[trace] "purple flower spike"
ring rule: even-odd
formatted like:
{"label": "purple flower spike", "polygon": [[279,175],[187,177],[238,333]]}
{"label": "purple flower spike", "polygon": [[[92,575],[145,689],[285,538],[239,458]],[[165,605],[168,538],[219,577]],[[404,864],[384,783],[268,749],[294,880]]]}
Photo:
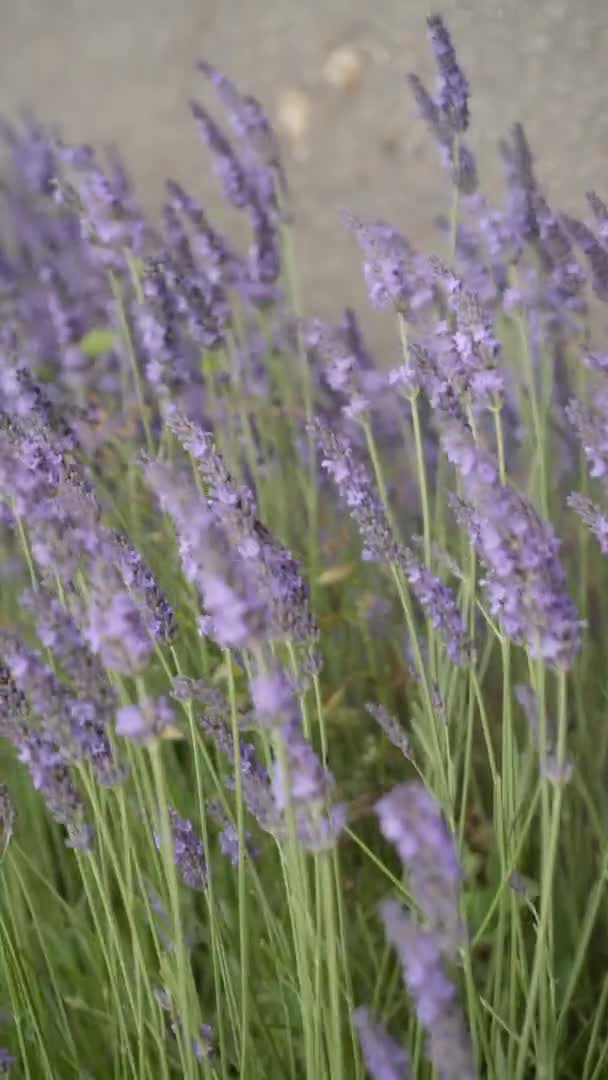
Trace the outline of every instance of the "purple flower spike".
{"label": "purple flower spike", "polygon": [[582,222],[563,214],[562,220],[565,227],[575,243],[579,245],[587,258],[591,271],[593,290],[598,298],[603,301],[608,301],[608,249],[597,238],[592,230]]}
{"label": "purple flower spike", "polygon": [[595,536],[598,541],[603,554],[608,554],[608,514],[604,513],[586,497],[578,494],[573,494],[568,497],[568,505],[574,510]]}
{"label": "purple flower spike", "polygon": [[52,734],[31,725],[28,704],[25,694],[19,688],[9,669],[0,661],[0,736],[9,740],[18,752],[18,759],[28,767],[34,788],[40,792],[54,820],[67,827],[68,834],[67,845],[76,846],[77,841],[87,839],[89,847],[93,844],[94,830],[85,823],[85,810],[84,803],[70,776],[66,761],[66,746],[60,746]]}
{"label": "purple flower spike", "polygon": [[404,1048],[391,1038],[380,1023],[374,1021],[368,1008],[362,1005],[353,1014],[352,1019],[357,1032],[367,1070],[373,1080],[410,1080],[411,1074],[409,1058]]}
{"label": "purple flower spike", "polygon": [[10,1053],[9,1051],[2,1047],[0,1047],[0,1076],[9,1076],[13,1065],[15,1064],[16,1060],[15,1056]]}
{"label": "purple flower spike", "polygon": [[217,176],[221,183],[226,197],[235,207],[241,209],[251,204],[253,194],[249,176],[230,144],[208,112],[196,102],[191,102],[191,110],[202,137],[211,151]]}
{"label": "purple flower spike", "polygon": [[275,728],[282,742],[283,754],[275,759],[272,780],[272,792],[276,811],[285,826],[287,812],[290,805],[294,814],[298,839],[305,849],[318,851],[334,846],[346,823],[346,808],[341,804],[329,806],[336,783],[329,770],[325,767],[304,735],[299,708],[284,673],[278,668],[273,668],[269,674],[256,677],[252,682],[252,695],[260,725]]}
{"label": "purple flower spike", "polygon": [[247,144],[261,161],[276,171],[283,184],[284,180],[280,159],[278,142],[265,111],[259,102],[251,95],[244,96],[228,78],[206,61],[202,61],[197,64],[199,70],[210,80],[226,110],[229,122],[236,136]]}
{"label": "purple flower spike", "polygon": [[[255,576],[260,602],[264,604],[268,618],[278,636],[289,636],[313,649],[319,632],[311,612],[309,587],[303,578],[297,561],[272,535],[258,519],[254,496],[247,487],[235,485],[222,457],[216,449],[212,435],[177,413],[166,422],[186,451],[195,459],[198,470],[208,490],[210,516],[225,533],[234,547],[245,574]],[[218,582],[212,591],[216,601],[214,608],[233,612],[236,626],[244,613],[236,601],[229,601],[230,592],[226,591],[226,602],[220,595],[222,589],[228,589],[227,584]],[[206,603],[209,608],[209,592],[207,588]],[[243,644],[235,639],[234,644]]]}
{"label": "purple flower spike", "polygon": [[85,638],[93,653],[98,654],[107,668],[128,675],[138,674],[148,661],[154,645],[154,639],[150,627],[146,625],[145,615],[136,603],[132,595],[116,580],[117,576],[108,564],[96,563],[92,569],[90,589],[86,610]]}
{"label": "purple flower spike", "polygon": [[424,85],[417,75],[409,74],[407,78],[420,116],[427,125],[440,147],[450,155],[453,135],[439,106],[426,89]]}
{"label": "purple flower spike", "polygon": [[394,844],[407,871],[411,892],[425,919],[448,954],[453,955],[462,943],[464,932],[459,913],[459,899],[461,872],[454,841],[435,800],[421,783],[413,781],[398,786],[375,805],[383,835]]}
{"label": "purple flower spike", "polygon": [[438,71],[438,106],[452,134],[459,134],[465,131],[469,124],[469,86],[458,63],[455,50],[449,32],[440,16],[430,16],[427,20],[430,41]]}
{"label": "purple flower spike", "polygon": [[148,699],[141,705],[129,705],[123,706],[118,710],[116,720],[116,734],[137,741],[146,741],[161,736],[166,729],[175,724],[175,713],[165,696],[157,699]]}
{"label": "purple flower spike", "polygon": [[212,227],[200,204],[177,183],[170,180],[167,183],[167,191],[169,198],[169,205],[177,212],[183,215],[190,224],[192,231],[190,242],[193,254],[211,281],[219,281],[236,258],[224,237]]}
{"label": "purple flower spike", "polygon": [[[207,810],[210,816],[220,829],[218,837],[221,852],[228,858],[233,866],[238,865],[240,847],[238,829],[228,817],[219,801],[211,800],[207,804]],[[248,855],[253,859],[257,854],[253,845],[251,834],[245,830],[245,845]]]}
{"label": "purple flower spike", "polygon": [[591,191],[586,194],[587,201],[595,219],[597,232],[600,240],[605,243],[608,239],[608,206],[595,192]]}
{"label": "purple flower spike", "polygon": [[[179,701],[194,699],[204,707],[203,715],[198,719],[202,733],[213,741],[219,752],[227,756],[234,767],[236,759],[234,741],[230,726],[230,708],[223,694],[216,687],[208,685],[201,680],[191,680],[183,677],[174,680],[173,695]],[[239,750],[243,799],[248,810],[265,831],[274,832],[277,825],[277,816],[270,785],[270,780],[267,770],[260,760],[254,744],[239,738]],[[235,777],[228,782],[231,788],[235,788]]]}
{"label": "purple flower spike", "polygon": [[397,951],[401,962],[404,982],[414,1002],[419,1023],[427,1032],[427,1054],[443,1080],[477,1080],[470,1037],[466,1029],[462,1012],[456,996],[456,988],[447,976],[440,946],[434,933],[420,928],[403,911],[397,901],[387,900],[381,907],[381,914],[387,937]]}
{"label": "purple flower spike", "polygon": [[365,707],[368,712],[382,729],[391,743],[400,751],[406,759],[412,760],[412,750],[408,736],[394,716],[390,714],[386,708],[379,704],[367,703]]}
{"label": "purple flower spike", "polygon": [[312,425],[321,454],[321,467],[328,472],[358,528],[364,546],[363,557],[375,561],[394,564],[402,570],[410,585],[413,593],[444,642],[451,660],[458,664],[466,664],[471,657],[465,626],[454,597],[449,587],[422,565],[410,549],[399,543],[392,535],[382,506],[372,487],[370,476],[362,462],[358,461],[348,440],[336,434],[317,419]]}
{"label": "purple flower spike", "polygon": [[[175,861],[176,866],[185,884],[195,890],[204,890],[207,885],[207,870],[203,844],[195,832],[192,823],[188,820],[181,817],[173,807],[169,807],[169,815]],[[155,845],[160,849],[160,837],[155,833]]]}
{"label": "purple flower spike", "polygon": [[536,241],[539,235],[538,209],[540,192],[534,171],[532,154],[522,125],[518,123],[513,127],[511,143],[504,139],[500,146],[503,159],[507,193],[507,214],[513,235],[519,245]]}
{"label": "purple flower spike", "polygon": [[381,309],[392,306],[408,317],[415,318],[415,313],[433,299],[433,285],[428,262],[415,252],[407,240],[394,228],[382,220],[363,222],[350,214],[343,214],[344,221],[355,233],[364,258],[363,267],[371,303]]}
{"label": "purple flower spike", "polygon": [[486,570],[483,582],[492,615],[499,619],[504,633],[513,640],[526,646],[530,654],[562,668],[569,668],[580,646],[581,624],[574,605],[566,590],[565,573],[559,556],[560,543],[551,525],[540,519],[533,507],[510,486],[499,484],[497,463],[491,455],[477,447],[471,433],[464,424],[452,420],[444,425],[441,438],[448,459],[455,465],[462,479],[466,502],[452,499],[457,518],[466,528]]}

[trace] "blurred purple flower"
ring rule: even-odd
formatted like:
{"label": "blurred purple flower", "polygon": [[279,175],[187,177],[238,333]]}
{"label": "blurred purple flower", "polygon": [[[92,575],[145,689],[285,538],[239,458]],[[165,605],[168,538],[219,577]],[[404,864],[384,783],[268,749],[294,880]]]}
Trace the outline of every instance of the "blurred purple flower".
{"label": "blurred purple flower", "polygon": [[412,750],[409,738],[407,734],[394,716],[381,704],[367,703],[365,706],[366,710],[373,718],[386,735],[389,740],[403,755],[407,760],[412,760]]}
{"label": "blurred purple flower", "polygon": [[427,1051],[429,1059],[444,1080],[475,1080],[476,1074],[470,1037],[466,1029],[462,1012],[457,1000],[456,988],[447,976],[440,946],[434,933],[417,926],[403,911],[398,901],[388,900],[381,905],[381,914],[387,938],[396,949],[402,966],[404,982],[414,1002],[418,1021],[427,1034]]}
{"label": "blurred purple flower", "polygon": [[[207,811],[220,830],[218,836],[220,850],[230,861],[233,866],[238,865],[240,847],[238,830],[234,823],[229,819],[219,800],[208,800],[207,805]],[[245,829],[245,847],[250,858],[255,858],[257,853],[252,842],[252,835]]]}
{"label": "blurred purple flower", "polygon": [[455,50],[449,33],[441,17],[433,15],[427,18],[427,23],[430,41],[438,71],[437,105],[451,132],[457,136],[467,129],[469,122],[469,110],[468,106],[469,92],[468,84],[458,63]]}
{"label": "blurred purple flower", "polygon": [[49,683],[48,675],[37,689],[31,675],[23,687],[46,729],[51,731],[53,698],[58,698],[57,709],[69,719],[71,729],[66,752],[90,762],[100,783],[110,785],[121,782],[125,775],[125,767],[116,765],[108,735],[112,725],[116,708],[116,695],[106,671],[97,658],[88,648],[83,634],[68,612],[57,599],[41,588],[22,595],[22,604],[34,617],[39,638],[45,647],[50,650],[65,676],[69,678],[69,688],[56,681]]}
{"label": "blurred purple flower", "polygon": [[603,301],[608,301],[608,249],[597,238],[592,230],[585,224],[567,215],[562,215],[562,221],[565,228],[576,244],[581,248],[588,260],[591,272],[593,290],[598,298]]}
{"label": "blurred purple flower", "polygon": [[534,172],[532,154],[522,125],[518,123],[512,128],[511,141],[503,140],[500,145],[504,168],[507,191],[507,215],[512,234],[520,246],[537,240],[539,235],[539,226],[537,214],[539,198],[539,188]]}
{"label": "blurred purple flower", "polygon": [[346,823],[346,808],[341,805],[329,805],[335,786],[334,777],[320,760],[303,733],[300,711],[286,676],[277,666],[268,673],[256,676],[251,687],[257,717],[261,726],[270,726],[275,730],[282,744],[282,752],[275,757],[271,783],[274,802],[279,815],[286,821],[290,806],[293,811],[297,836],[302,846],[308,850],[321,850],[334,846]]}
{"label": "blurred purple flower", "polygon": [[511,487],[500,483],[497,463],[491,455],[477,447],[470,431],[461,423],[451,420],[443,426],[441,438],[444,451],[462,478],[466,502],[451,499],[459,520],[465,526],[485,568],[486,575],[482,582],[487,595],[491,614],[498,618],[505,634],[516,642],[524,644],[532,656],[564,668],[571,665],[580,646],[580,623],[575,607],[566,590],[566,577],[560,558],[560,542],[551,525],[540,519],[533,507]]}
{"label": "blurred purple flower", "polygon": [[132,704],[123,706],[118,709],[116,716],[116,734],[138,741],[146,741],[161,736],[167,727],[174,725],[175,721],[175,714],[167,699],[162,696],[155,699],[148,698],[138,705]]}
{"label": "blurred purple flower", "polygon": [[377,308],[394,307],[406,317],[414,319],[417,312],[433,299],[433,286],[428,261],[414,250],[406,239],[394,228],[382,220],[364,222],[347,212],[343,217],[346,223],[355,233],[364,257],[363,269],[371,302]]}
{"label": "blurred purple flower", "polygon": [[366,1067],[372,1080],[410,1080],[411,1075],[409,1058],[404,1048],[391,1038],[380,1023],[374,1021],[368,1007],[362,1006],[353,1012],[352,1018],[361,1046]]}
{"label": "blurred purple flower", "polygon": [[351,445],[344,437],[337,435],[317,418],[312,426],[321,454],[321,467],[329,473],[339,493],[357,526],[364,546],[363,557],[371,560],[393,564],[402,570],[410,585],[413,593],[443,641],[453,663],[466,663],[470,656],[466,627],[451,590],[419,561],[410,549],[399,543],[393,536],[380,501],[373,490],[370,477],[363,463],[356,459]]}
{"label": "blurred purple flower", "polygon": [[226,197],[236,208],[242,209],[250,204],[255,195],[252,190],[250,177],[229,142],[211,116],[202,106],[195,102],[191,102],[191,110],[202,138],[211,152],[215,170]]}
{"label": "blurred purple flower", "polygon": [[423,916],[425,923],[433,932],[442,949],[452,956],[463,943],[464,931],[459,912],[461,873],[454,840],[448,829],[437,803],[423,785],[417,781],[410,781],[396,787],[375,805],[383,835],[394,844],[407,873],[411,893]]}
{"label": "blurred purple flower", "polygon": [[588,191],[586,195],[587,200],[594,217],[597,233],[600,240],[605,243],[608,239],[608,207],[604,201],[593,191]]}
{"label": "blurred purple flower", "polygon": [[589,409],[573,398],[566,407],[566,415],[569,422],[574,429],[581,444],[590,466],[589,472],[592,477],[600,479],[605,482],[608,477],[608,427],[607,423],[608,411],[608,400],[604,394],[596,394],[593,408]]}
{"label": "blurred purple flower", "polygon": [[100,656],[105,667],[125,675],[135,675],[143,669],[154,649],[153,626],[147,625],[145,614],[121,581],[118,573],[106,563],[96,560],[90,570],[88,595],[83,616],[83,631],[87,642],[92,651]]}
{"label": "blurred purple flower", "polygon": [[39,790],[54,820],[66,827],[68,835],[66,842],[69,846],[92,846],[95,832],[85,823],[85,808],[83,800],[69,774],[65,753],[50,734],[32,726],[26,696],[18,687],[9,668],[0,661],[0,735],[10,741],[17,751],[18,759],[27,766],[35,789]]}
{"label": "blurred purple flower", "polygon": [[259,161],[275,172],[282,186],[286,186],[280,159],[279,144],[266,113],[260,103],[253,97],[249,95],[244,96],[228,78],[206,61],[202,61],[197,64],[199,70],[210,80],[226,110],[229,122],[235,134],[256,157]]}
{"label": "blurred purple flower", "polygon": [[12,1067],[16,1062],[16,1057],[3,1047],[0,1047],[0,1075],[8,1076],[10,1074]]}
{"label": "blurred purple flower", "polygon": [[574,510],[595,536],[598,541],[603,554],[608,554],[608,515],[592,503],[590,499],[579,494],[571,494],[567,500],[568,505]]}
{"label": "blurred purple flower", "polygon": [[[188,820],[181,817],[172,806],[168,810],[175,862],[184,883],[190,888],[197,890],[204,890],[207,885],[207,870],[203,844],[195,832],[192,823]],[[155,833],[155,844],[160,850],[160,839],[159,834]]]}
{"label": "blurred purple flower", "polygon": [[[208,493],[208,504],[214,520],[218,522],[237,551],[239,560],[247,575],[255,571],[256,585],[260,603],[265,607],[270,631],[276,636],[290,637],[314,650],[318,632],[310,607],[310,590],[301,573],[299,564],[258,519],[254,496],[247,487],[235,485],[223,459],[215,447],[213,436],[177,413],[167,420],[168,426],[195,461]],[[226,583],[216,582],[212,591],[217,597],[216,607],[220,606],[219,592],[224,590],[226,599],[225,611],[233,610],[237,621],[243,617],[246,609],[235,600],[229,601],[230,591]]]}

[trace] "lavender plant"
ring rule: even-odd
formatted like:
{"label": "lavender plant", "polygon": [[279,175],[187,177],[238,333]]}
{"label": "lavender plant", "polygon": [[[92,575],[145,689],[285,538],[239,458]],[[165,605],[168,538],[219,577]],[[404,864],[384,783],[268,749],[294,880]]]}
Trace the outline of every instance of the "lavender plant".
{"label": "lavender plant", "polygon": [[394,223],[345,214],[360,251],[370,302],[394,325],[397,360],[374,358],[352,309],[324,322],[301,310],[295,294],[290,198],[278,140],[261,105],[205,59],[192,118],[227,202],[249,229],[246,250],[226,239],[195,195],[170,178],[157,221],[144,215],[122,161],[64,141],[32,119],[0,128],[5,150],[0,200],[0,1072],[14,1076],[330,1080],[464,1078],[600,1080],[608,1071],[608,997],[603,944],[608,924],[605,687],[608,413],[602,318],[608,291],[608,210],[600,194],[588,193],[588,221],[564,214],[548,203],[521,123],[500,142],[506,196],[491,206],[467,138],[473,115],[468,82],[446,24],[433,14],[427,27],[438,78],[433,92],[411,74],[414,103],[437,146],[448,189],[435,251],[420,253]]}

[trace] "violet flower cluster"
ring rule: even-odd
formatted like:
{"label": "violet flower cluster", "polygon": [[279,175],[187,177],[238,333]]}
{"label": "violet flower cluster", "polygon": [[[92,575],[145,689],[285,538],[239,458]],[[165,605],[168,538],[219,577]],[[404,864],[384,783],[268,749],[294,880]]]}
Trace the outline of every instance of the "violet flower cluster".
{"label": "violet flower cluster", "polygon": [[303,731],[301,713],[284,672],[275,666],[266,671],[261,671],[252,678],[250,686],[253,705],[258,723],[274,732],[278,740],[271,781],[274,804],[285,834],[289,828],[289,821],[292,814],[298,840],[306,850],[318,851],[334,846],[346,823],[346,806],[334,801],[335,781],[327,766],[322,763]]}
{"label": "violet flower cluster", "polygon": [[[594,383],[591,404],[585,405],[577,399],[571,399],[566,409],[566,416],[578,439],[588,464],[590,477],[599,481],[604,496],[608,495],[608,356],[588,351],[585,356],[586,366],[592,371]],[[608,554],[608,512],[588,496],[573,492],[568,499],[568,504],[595,536],[603,554]]]}
{"label": "violet flower cluster", "polygon": [[[94,829],[87,821],[87,810],[81,794],[72,777],[66,758],[65,748],[58,742],[54,734],[32,722],[27,698],[11,675],[11,669],[0,661],[0,735],[15,747],[19,759],[29,770],[34,788],[39,791],[51,815],[56,822],[67,828],[67,846],[89,849],[94,842]],[[9,651],[11,643],[7,646],[4,641],[2,651]]]}
{"label": "violet flower cluster", "polygon": [[445,960],[436,937],[432,932],[420,927],[407,916],[398,901],[386,900],[381,907],[381,914],[387,938],[397,951],[402,966],[404,982],[414,1002],[418,1021],[427,1034],[427,1056],[444,1080],[476,1080],[477,1074],[469,1035],[466,1028],[455,985],[446,973]]}
{"label": "violet flower cluster", "polygon": [[[69,458],[78,447],[70,427],[60,427],[53,409],[24,372],[13,380],[4,382],[0,396],[0,498],[27,529],[32,552],[42,577],[62,586],[71,613],[91,650],[100,656],[106,666],[126,674],[139,672],[157,643],[169,640],[175,626],[170,606],[142,558],[120,534],[103,524],[102,510],[83,469]],[[86,582],[86,593],[82,589],[83,578]]]}
{"label": "violet flower cluster", "polygon": [[464,942],[464,931],[459,914],[461,871],[453,839],[435,800],[419,782],[413,781],[399,785],[377,802],[376,809],[383,835],[395,846],[408,875],[409,888],[415,903],[422,913],[426,926],[434,933],[444,952],[453,956]]}
{"label": "violet flower cluster", "polygon": [[388,524],[384,510],[372,487],[370,477],[364,464],[356,459],[352,446],[343,436],[338,436],[317,419],[312,427],[321,453],[321,467],[328,472],[357,527],[364,545],[363,557],[378,562],[392,564],[403,572],[415,596],[443,643],[453,663],[462,664],[468,662],[470,651],[466,628],[453,595],[448,586],[417,559],[412,550],[396,540]]}
{"label": "violet flower cluster", "polygon": [[566,588],[565,574],[560,558],[560,542],[552,526],[540,518],[530,503],[508,485],[500,482],[497,463],[491,455],[477,446],[470,430],[461,422],[453,420],[444,425],[441,436],[443,448],[462,479],[465,500],[452,500],[457,516],[464,525],[487,573],[482,582],[487,595],[490,613],[498,619],[505,634],[514,641],[525,645],[531,655],[562,668],[568,668],[573,662],[580,645],[581,622]]}
{"label": "violet flower cluster", "polygon": [[442,163],[451,176],[453,182],[465,196],[476,191],[478,180],[474,156],[462,138],[469,125],[469,87],[458,61],[450,35],[440,16],[434,15],[427,19],[428,33],[437,69],[437,86],[434,98],[427,90],[422,82],[416,75],[410,74],[408,79],[419,113],[429,128],[438,146]]}
{"label": "violet flower cluster", "polygon": [[[180,816],[174,808],[169,805],[168,810],[170,828],[175,864],[185,885],[194,890],[204,890],[207,885],[207,867],[203,843],[197,835],[191,821]],[[155,845],[160,849],[161,841],[159,833],[154,833]]]}
{"label": "violet flower cluster", "polygon": [[289,638],[308,647],[309,652],[313,652],[318,632],[310,607],[310,590],[301,573],[299,564],[258,519],[257,508],[252,492],[244,486],[235,485],[222,457],[215,447],[213,436],[202,430],[182,416],[174,415],[168,421],[168,426],[194,460],[207,491],[209,508],[244,567],[252,569],[275,637]]}
{"label": "violet flower cluster", "polygon": [[395,845],[407,874],[409,889],[418,910],[418,914],[406,914],[397,900],[386,900],[380,908],[386,935],[397,951],[402,966],[404,982],[414,1002],[418,1021],[427,1034],[427,1055],[439,1074],[447,1080],[474,1080],[476,1075],[471,1044],[457,996],[456,986],[447,973],[447,965],[455,959],[464,939],[464,931],[459,912],[461,871],[453,839],[434,799],[421,783],[415,781],[401,784],[377,803],[376,810],[384,836]]}
{"label": "violet flower cluster", "polygon": [[363,1005],[353,1012],[352,1018],[361,1046],[366,1067],[373,1080],[410,1080],[411,1074],[409,1058],[405,1049],[389,1036],[380,1023],[374,1021],[368,1008]]}
{"label": "violet flower cluster", "polygon": [[[228,759],[232,767],[236,770],[237,752],[230,724],[230,707],[222,691],[204,681],[181,677],[174,679],[172,695],[175,699],[184,703],[194,700],[204,710],[197,718],[201,733],[211,740],[218,751]],[[279,829],[279,821],[272,793],[269,773],[261,761],[255,746],[251,741],[239,737],[238,758],[240,769],[240,783],[243,801],[248,811],[263,830],[272,833]],[[252,717],[239,715],[239,728],[252,725]],[[236,788],[236,775],[232,774],[226,781],[227,788],[232,789]],[[227,833],[225,837],[226,849],[230,845]]]}
{"label": "violet flower cluster", "polygon": [[156,699],[148,698],[138,704],[132,704],[121,706],[118,710],[116,716],[116,734],[136,741],[146,742],[162,736],[166,731],[174,726],[175,720],[174,711],[166,697],[162,696]]}

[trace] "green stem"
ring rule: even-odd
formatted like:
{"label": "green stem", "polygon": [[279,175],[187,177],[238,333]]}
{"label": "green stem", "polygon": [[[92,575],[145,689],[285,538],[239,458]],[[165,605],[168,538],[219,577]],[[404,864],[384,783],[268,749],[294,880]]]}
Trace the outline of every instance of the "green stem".
{"label": "green stem", "polygon": [[[553,881],[557,856],[563,794],[562,783],[554,783],[550,819],[543,849],[543,870],[541,884],[540,910],[533,966],[527,996],[526,1008],[513,1080],[524,1080],[528,1068],[527,1057],[539,995],[543,998],[547,991],[541,984],[543,970],[552,971],[551,959],[546,953],[551,936],[552,900]],[[567,697],[566,674],[560,670],[558,677],[558,711],[557,764],[558,768],[565,762],[565,752],[567,712]],[[541,1060],[537,1063],[550,1069],[550,1062],[544,1059],[549,1050],[541,1034]],[[547,784],[547,780],[543,778],[542,783]]]}
{"label": "green stem", "polygon": [[246,872],[246,835],[244,819],[240,749],[240,736],[233,665],[230,650],[226,649],[224,653],[228,674],[229,696],[234,758],[235,790],[239,849],[238,858],[238,890],[241,993],[240,1048],[240,1076],[247,1077],[247,1056],[249,1032],[249,953],[247,919]]}

